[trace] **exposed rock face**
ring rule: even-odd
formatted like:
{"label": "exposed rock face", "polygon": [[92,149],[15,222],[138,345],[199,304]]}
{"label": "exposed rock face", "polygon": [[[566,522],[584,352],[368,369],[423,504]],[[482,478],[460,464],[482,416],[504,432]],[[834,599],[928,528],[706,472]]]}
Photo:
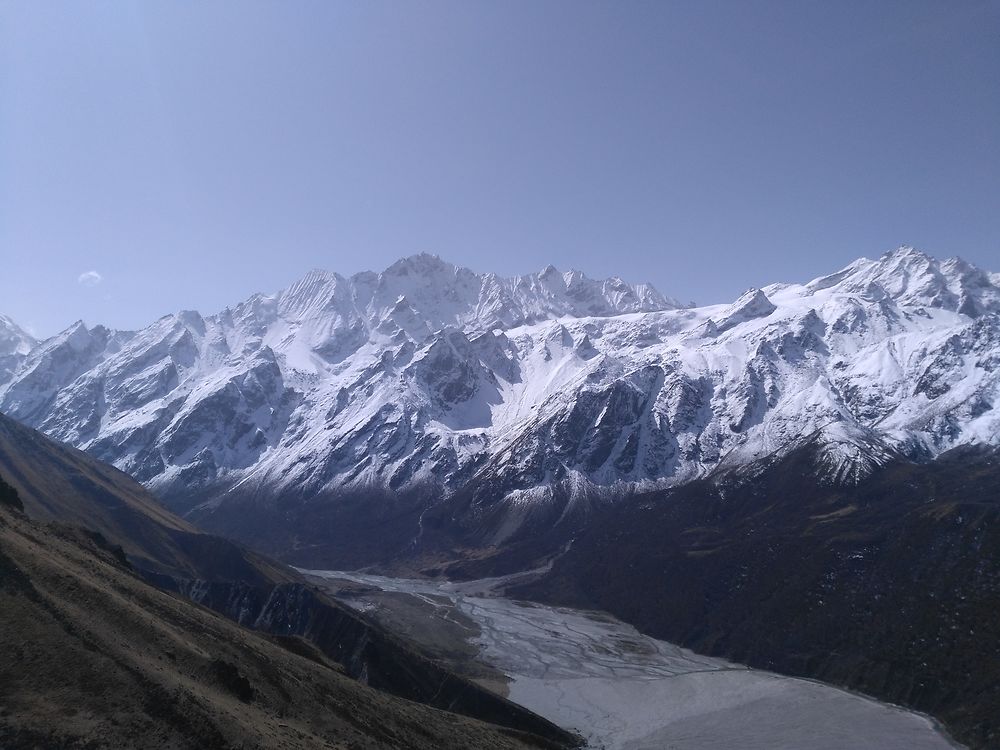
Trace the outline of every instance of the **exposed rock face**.
{"label": "exposed rock face", "polygon": [[169,505],[212,529],[235,535],[295,560],[321,566],[364,564],[422,543],[421,513],[444,498],[468,497],[462,522],[483,523],[482,538],[509,539],[529,521],[558,523],[584,514],[589,504],[643,488],[674,486],[792,448],[817,435],[823,445],[819,468],[828,481],[855,482],[895,455],[926,459],[961,444],[996,443],[1000,437],[1000,290],[995,276],[956,259],[940,262],[906,247],[874,260],[859,260],[838,273],[801,285],[775,285],[747,292],[731,305],[684,309],[647,287],[547,270],[512,280],[474,273],[425,255],[404,259],[382,272],[345,277],[316,271],[272,297],[259,295],[210,317],[188,312],[165,317],[140,332],[120,332],[79,324],[43,343],[15,337],[9,375],[0,378],[0,410],[118,466],[158,492]]}

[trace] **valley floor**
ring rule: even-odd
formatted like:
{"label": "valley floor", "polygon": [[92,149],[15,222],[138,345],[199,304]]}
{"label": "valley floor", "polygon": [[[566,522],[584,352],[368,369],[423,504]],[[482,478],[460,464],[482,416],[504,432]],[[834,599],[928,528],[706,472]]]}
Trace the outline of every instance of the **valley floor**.
{"label": "valley floor", "polygon": [[[495,595],[499,581],[453,583],[403,579],[340,571],[303,571],[351,605],[402,628],[438,655],[447,650],[452,659],[471,658],[477,666],[466,665],[466,673],[484,670],[478,681],[500,687],[511,700],[586,738],[589,747],[607,750],[711,750],[738,747],[748,750],[944,750],[957,747],[930,718],[823,684],[752,669],[719,659],[700,656],[674,645],[647,637],[608,615],[517,601]],[[445,637],[455,642],[444,648]]]}

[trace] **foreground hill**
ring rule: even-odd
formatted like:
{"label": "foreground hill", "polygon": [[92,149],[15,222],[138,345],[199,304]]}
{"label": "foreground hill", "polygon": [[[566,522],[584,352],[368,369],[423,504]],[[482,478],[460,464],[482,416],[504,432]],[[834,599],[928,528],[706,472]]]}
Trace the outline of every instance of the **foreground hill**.
{"label": "foreground hill", "polygon": [[[323,663],[338,664],[339,673],[395,695],[491,722],[544,747],[572,745],[576,739],[535,715],[446,670],[402,640],[318,592],[293,570],[220,538],[201,533],[161,508],[145,489],[120,472],[0,415],[0,495],[34,521],[10,509],[3,522],[14,536],[0,545],[11,567],[3,577],[31,584],[16,590],[28,597],[0,610],[1,628],[13,643],[32,638],[30,624],[44,610],[84,645],[52,641],[30,670],[22,665],[20,677],[29,679],[28,683],[17,682],[19,657],[13,655],[0,687],[13,698],[35,689],[33,680],[59,682],[60,648],[91,648],[94,661],[81,663],[84,671],[104,659],[126,659],[126,673],[140,669],[127,654],[162,653],[165,642],[181,639],[189,626],[193,647],[207,658],[233,663],[238,654],[221,655],[198,635],[215,616],[185,599],[203,604],[235,621],[209,629],[236,643],[268,643],[265,637],[239,628],[235,623],[280,637],[283,643]],[[93,711],[105,718],[114,717],[119,688],[133,693],[125,681],[98,693],[110,702],[93,704]],[[85,680],[49,698],[38,697],[67,707],[79,698],[76,690],[89,690]],[[117,567],[108,572],[87,562],[86,555],[94,551]],[[154,701],[133,704],[129,710],[144,711],[151,720],[160,717]],[[97,581],[79,579],[86,572],[102,575]],[[386,746],[408,746],[398,736]],[[59,731],[75,725],[59,721],[54,724]],[[486,741],[500,729],[482,730]],[[101,632],[101,639],[86,634],[93,628]],[[283,682],[290,698],[298,693]],[[190,669],[170,664],[190,676]],[[27,593],[47,592],[46,598]]]}
{"label": "foreground hill", "polygon": [[305,641],[280,643],[244,629],[217,614],[154,588],[136,577],[119,551],[94,535],[71,526],[35,523],[11,507],[13,493],[5,492],[7,501],[0,510],[0,724],[0,746],[7,748],[278,748],[522,748],[529,744],[514,733],[387,695],[357,683]]}

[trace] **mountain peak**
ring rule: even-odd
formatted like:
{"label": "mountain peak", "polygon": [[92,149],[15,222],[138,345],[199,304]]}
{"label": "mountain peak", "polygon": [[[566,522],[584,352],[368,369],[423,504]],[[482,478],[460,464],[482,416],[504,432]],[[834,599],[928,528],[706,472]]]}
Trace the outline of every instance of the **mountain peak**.
{"label": "mountain peak", "polygon": [[439,255],[422,252],[406,256],[395,262],[385,269],[384,274],[415,274],[426,275],[446,273],[452,274],[457,270],[456,266],[441,259]]}
{"label": "mountain peak", "polygon": [[959,258],[942,261],[912,247],[903,245],[882,255],[878,260],[858,259],[837,273],[814,280],[806,286],[813,292],[828,289],[835,289],[844,293],[871,296],[872,290],[877,287],[898,304],[905,306],[938,308],[975,317],[987,313],[1000,311],[1000,289],[991,275]]}
{"label": "mountain peak", "polygon": [[883,254],[881,261],[896,260],[902,260],[931,263],[936,262],[934,258],[921,251],[917,250],[913,246],[905,245],[901,245]]}
{"label": "mountain peak", "polygon": [[767,317],[778,309],[761,289],[751,288],[730,305],[716,321],[709,321],[714,324],[708,328],[716,333],[721,333],[747,321]]}
{"label": "mountain peak", "polygon": [[8,316],[0,314],[0,356],[9,355],[25,355],[38,343],[36,339],[21,328]]}
{"label": "mountain peak", "polygon": [[[528,323],[564,317],[605,317],[631,313],[675,309],[682,305],[662,296],[650,285],[630,285],[616,277],[596,281],[577,269],[563,273],[550,264],[537,274],[508,278],[489,273],[483,275],[445,261],[437,255],[423,252],[401,258],[379,273],[365,271],[346,278],[328,271],[314,270],[278,294],[280,315],[291,322],[328,311],[338,317],[329,323],[359,347],[366,330],[394,335],[400,330],[419,343],[429,332],[453,325],[473,332],[516,327]],[[335,332],[330,326],[323,326],[322,336]],[[405,311],[401,309],[400,300],[405,299]]]}

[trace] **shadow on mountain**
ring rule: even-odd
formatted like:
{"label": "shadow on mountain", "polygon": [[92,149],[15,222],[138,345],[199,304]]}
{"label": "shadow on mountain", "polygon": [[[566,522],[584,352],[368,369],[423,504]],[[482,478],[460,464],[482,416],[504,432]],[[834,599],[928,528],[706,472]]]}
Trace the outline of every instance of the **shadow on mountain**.
{"label": "shadow on mountain", "polygon": [[672,491],[647,494],[600,510],[543,578],[510,591],[510,595],[608,611],[652,635],[709,654],[787,674],[812,677],[932,714],[944,722],[955,737],[977,749],[1000,745],[1000,558],[1000,451],[973,447],[955,450],[928,464],[891,463],[857,487],[832,486],[816,479],[814,447],[806,447],[752,475],[692,483]]}

